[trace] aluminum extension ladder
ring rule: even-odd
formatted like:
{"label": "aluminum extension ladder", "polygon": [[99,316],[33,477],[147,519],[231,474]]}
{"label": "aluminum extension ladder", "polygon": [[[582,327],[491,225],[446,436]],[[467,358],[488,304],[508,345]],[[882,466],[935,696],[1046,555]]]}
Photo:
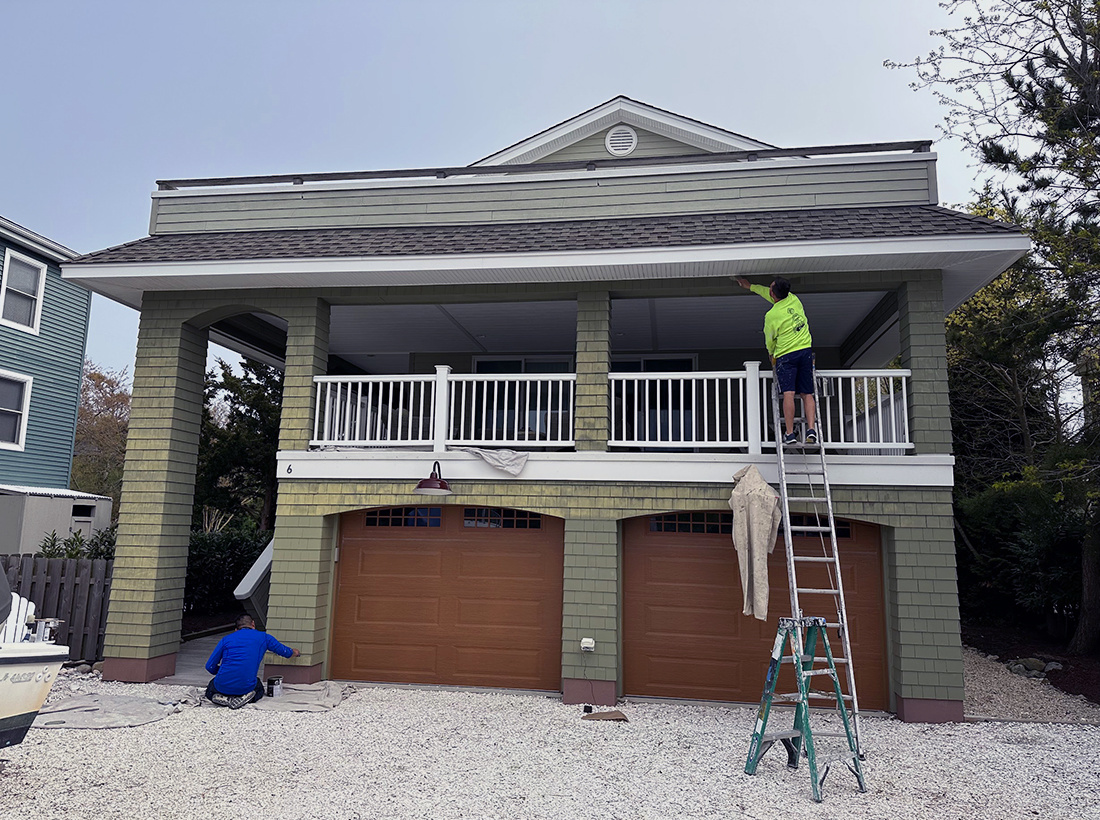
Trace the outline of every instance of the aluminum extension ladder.
{"label": "aluminum extension ladder", "polygon": [[[746,774],[754,774],[760,758],[779,739],[788,750],[788,766],[796,768],[801,756],[808,757],[814,800],[821,801],[821,786],[830,767],[818,778],[815,746],[812,737],[809,704],[811,698],[832,700],[845,732],[818,733],[818,737],[845,737],[848,749],[842,760],[856,776],[861,792],[866,790],[860,762],[863,756],[857,693],[839,559],[834,514],[823,443],[824,430],[820,427],[820,412],[811,426],[818,431],[818,445],[799,445],[787,451],[782,444],[784,428],[777,382],[773,379],[773,411],[783,528],[791,605],[791,618],[781,618],[745,769]],[[766,733],[767,722],[773,700],[796,703],[794,727],[786,731]],[[781,662],[790,662],[794,668],[799,691],[788,694],[774,694]],[[802,606],[803,595],[819,611],[826,608],[825,600],[830,598],[837,620],[805,616]],[[821,554],[810,555],[804,550],[795,553],[795,535],[817,536]],[[793,525],[790,507],[792,503],[808,507],[814,511]],[[833,656],[827,635],[830,629],[837,630],[843,654]],[[810,684],[814,675],[827,675],[834,685],[826,689],[813,689]],[[805,575],[813,573],[814,586],[801,586],[797,578],[800,565]],[[836,667],[845,669],[848,694],[842,692]],[[788,485],[793,475],[795,484],[805,489],[803,495],[791,496]],[[824,654],[816,653],[820,641]],[[790,656],[783,656],[789,644]]]}

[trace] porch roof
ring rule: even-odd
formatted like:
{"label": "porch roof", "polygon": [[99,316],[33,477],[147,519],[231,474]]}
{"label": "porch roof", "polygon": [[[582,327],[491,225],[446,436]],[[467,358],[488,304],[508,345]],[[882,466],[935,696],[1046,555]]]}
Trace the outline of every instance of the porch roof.
{"label": "porch roof", "polygon": [[383,257],[672,248],[776,242],[813,242],[841,240],[1021,235],[1017,226],[932,205],[911,206],[786,210],[516,223],[402,227],[336,228],[218,232],[156,235],[78,257],[65,266],[147,264],[182,262]]}

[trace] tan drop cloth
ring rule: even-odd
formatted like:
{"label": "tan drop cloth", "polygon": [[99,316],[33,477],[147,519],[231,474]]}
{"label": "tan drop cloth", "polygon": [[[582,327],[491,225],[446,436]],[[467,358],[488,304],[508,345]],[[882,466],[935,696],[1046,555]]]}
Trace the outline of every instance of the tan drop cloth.
{"label": "tan drop cloth", "polygon": [[743,614],[752,615],[760,620],[767,620],[769,590],[767,562],[769,553],[774,549],[782,515],[778,495],[763,478],[755,466],[748,466],[734,475],[734,487],[729,500],[733,516],[732,536],[737,553],[744,598]]}
{"label": "tan drop cloth", "polygon": [[[204,698],[204,689],[192,688],[179,700],[92,693],[67,698],[42,708],[32,727],[38,729],[104,729],[133,727],[160,720],[182,711],[183,707],[202,707],[219,708]],[[351,688],[332,681],[323,681],[315,684],[284,684],[282,695],[272,698],[267,696],[242,708],[265,711],[296,712],[323,712],[335,708],[353,692]]]}

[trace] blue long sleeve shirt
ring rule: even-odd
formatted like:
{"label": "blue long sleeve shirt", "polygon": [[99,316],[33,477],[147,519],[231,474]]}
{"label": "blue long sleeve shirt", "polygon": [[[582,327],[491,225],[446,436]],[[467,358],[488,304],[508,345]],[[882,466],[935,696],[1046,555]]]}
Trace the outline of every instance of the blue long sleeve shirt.
{"label": "blue long sleeve shirt", "polygon": [[220,693],[232,696],[241,695],[255,688],[260,664],[266,652],[271,651],[285,658],[292,657],[292,650],[266,633],[249,628],[240,628],[220,640],[206,664],[207,671],[214,675],[214,687]]}

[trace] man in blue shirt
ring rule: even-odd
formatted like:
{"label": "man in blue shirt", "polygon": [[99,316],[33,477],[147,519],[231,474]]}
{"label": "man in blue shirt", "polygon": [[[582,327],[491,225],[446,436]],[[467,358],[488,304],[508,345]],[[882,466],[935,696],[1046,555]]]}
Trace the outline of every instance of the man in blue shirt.
{"label": "man in blue shirt", "polygon": [[299,650],[287,647],[268,634],[256,630],[254,620],[249,615],[241,615],[236,622],[236,630],[220,640],[206,664],[207,671],[214,675],[206,690],[206,697],[216,704],[236,709],[248,703],[263,697],[264,687],[257,674],[265,652],[270,651],[287,658],[300,656]]}

